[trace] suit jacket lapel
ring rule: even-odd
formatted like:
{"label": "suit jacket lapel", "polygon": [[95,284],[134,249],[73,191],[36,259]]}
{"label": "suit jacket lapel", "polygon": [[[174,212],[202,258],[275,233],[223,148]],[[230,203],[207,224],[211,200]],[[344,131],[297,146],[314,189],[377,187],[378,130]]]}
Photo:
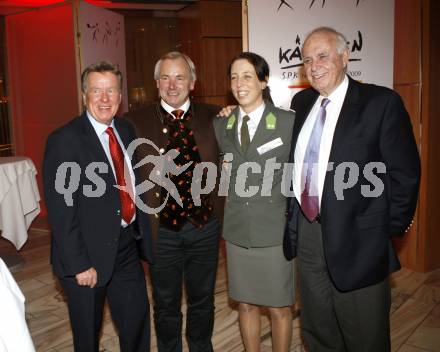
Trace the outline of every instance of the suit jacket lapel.
{"label": "suit jacket lapel", "polygon": [[[131,136],[129,131],[127,127],[120,123],[120,118],[115,117],[114,124],[115,122],[115,127],[123,143],[126,150],[131,142],[132,142],[135,136]],[[136,165],[139,160],[135,149],[133,155],[129,156],[133,173],[135,177],[135,183],[134,181],[135,186],[139,184],[141,179],[140,180],[139,173],[139,168],[135,168],[132,166]]]}
{"label": "suit jacket lapel", "polygon": [[82,136],[84,144],[88,147],[86,149],[92,156],[92,161],[104,161],[108,162],[108,160],[99,138],[96,133],[85,112],[81,117],[82,121]]}
{"label": "suit jacket lapel", "polygon": [[85,146],[85,150],[91,155],[91,162],[105,162],[108,166],[108,170],[107,174],[100,174],[101,177],[105,179],[108,184],[115,184],[117,183],[112,171],[111,165],[110,165],[106,154],[102,146],[101,142],[89,120],[85,112],[81,117],[82,121],[82,130],[81,137],[83,141],[83,145]]}
{"label": "suit jacket lapel", "polygon": [[358,103],[359,95],[359,91],[355,81],[349,77],[349,85],[347,91],[338,119],[335,129],[329,158],[329,162],[334,161],[342,160],[341,158],[344,153],[344,149],[347,147],[344,141],[349,134],[351,129],[351,124],[356,122],[356,118],[358,115],[359,104]]}
{"label": "suit jacket lapel", "polygon": [[[349,84],[345,98],[338,118],[333,137],[329,158],[329,162],[333,162],[338,165],[340,162],[347,161],[344,157],[346,154],[347,143],[345,141],[351,136],[350,132],[352,130],[352,124],[355,123],[358,116],[359,104],[358,102],[359,98],[359,89],[356,82],[349,77]],[[328,196],[333,197],[333,181],[330,176],[334,174],[327,172],[324,182],[321,205],[321,209],[325,209],[327,202]],[[338,166],[334,165],[333,170]]]}
{"label": "suit jacket lapel", "polygon": [[127,149],[131,141],[130,138],[128,129],[121,125],[119,118],[115,118],[114,121],[115,127],[124,145],[125,149]]}

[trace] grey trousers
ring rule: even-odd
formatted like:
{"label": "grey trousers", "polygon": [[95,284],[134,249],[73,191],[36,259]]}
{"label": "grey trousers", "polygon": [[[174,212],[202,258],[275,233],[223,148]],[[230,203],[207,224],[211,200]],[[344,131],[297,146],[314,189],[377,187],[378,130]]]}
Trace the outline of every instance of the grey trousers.
{"label": "grey trousers", "polygon": [[390,289],[388,280],[357,290],[346,292],[340,292],[333,284],[327,268],[323,246],[321,227],[320,223],[309,223],[301,214],[299,226],[298,255],[298,266],[301,303],[301,328],[304,341],[310,352],[338,351],[343,352],[390,352],[390,338],[389,315],[391,299]]}

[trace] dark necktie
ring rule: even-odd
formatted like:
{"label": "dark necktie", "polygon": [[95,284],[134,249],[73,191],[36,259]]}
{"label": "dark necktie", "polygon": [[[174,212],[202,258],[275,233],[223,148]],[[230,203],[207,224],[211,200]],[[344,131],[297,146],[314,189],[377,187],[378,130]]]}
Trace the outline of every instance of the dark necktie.
{"label": "dark necktie", "polygon": [[246,114],[243,118],[241,127],[240,131],[241,139],[241,147],[243,152],[246,152],[250,143],[250,138],[248,126],[248,122],[250,119],[251,118],[247,115]]}
{"label": "dark necktie", "polygon": [[[319,213],[319,203],[318,180],[318,170],[319,154],[321,138],[326,116],[326,107],[331,100],[324,98],[321,103],[321,105],[309,140],[304,158],[303,168],[307,168],[304,185],[304,190],[301,195],[301,207],[303,212],[309,221],[314,221]],[[301,175],[305,175],[303,171]]]}
{"label": "dark necktie", "polygon": [[[124,159],[124,155],[115,135],[112,127],[108,127],[106,132],[109,136],[109,147],[111,155],[116,176],[117,184],[122,187],[126,187],[126,191],[119,189],[119,194],[120,198],[121,206],[122,219],[128,224],[130,224],[135,212],[134,202],[127,191],[132,189],[131,181],[129,175],[128,168],[126,173],[124,171],[126,165]],[[127,176],[127,183],[124,175],[124,174],[128,175]]]}

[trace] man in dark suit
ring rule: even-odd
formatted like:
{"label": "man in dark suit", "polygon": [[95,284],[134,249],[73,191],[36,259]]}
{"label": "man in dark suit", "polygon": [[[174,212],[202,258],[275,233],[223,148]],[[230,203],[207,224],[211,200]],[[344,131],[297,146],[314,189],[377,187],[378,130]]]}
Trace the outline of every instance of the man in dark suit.
{"label": "man in dark suit", "polygon": [[152,263],[151,229],[147,216],[136,208],[133,199],[135,182],[139,180],[125,149],[135,139],[134,129],[128,122],[115,116],[121,101],[122,74],[115,66],[107,62],[99,62],[86,68],[82,75],[83,101],[87,111],[55,131],[48,137],[44,160],[44,180],[45,196],[52,233],[51,261],[55,272],[67,297],[70,318],[73,334],[75,352],[97,352],[99,348],[99,338],[103,315],[104,302],[107,297],[112,317],[119,333],[120,349],[126,352],[149,352],[150,340],[149,306],[143,269],[139,259],[138,246],[143,257]]}
{"label": "man in dark suit", "polygon": [[[194,64],[188,56],[177,52],[172,52],[163,56],[156,64],[154,75],[161,101],[126,116],[135,124],[138,135],[150,140],[139,147],[140,157],[151,160],[153,155],[166,155],[174,149],[180,153],[172,162],[179,167],[191,163],[179,174],[162,171],[156,162],[146,163],[141,167],[141,176],[143,180],[159,180],[163,177],[164,184],[157,182],[146,194],[148,208],[152,224],[156,255],[156,262],[150,269],[153,288],[155,326],[159,352],[170,351],[182,351],[182,316],[181,309],[182,285],[184,281],[187,297],[187,311],[186,334],[190,351],[208,352],[213,350],[211,340],[214,321],[214,293],[218,256],[219,234],[220,230],[219,217],[213,213],[222,209],[215,191],[203,196],[199,205],[194,202],[191,190],[192,177],[196,166],[202,162],[217,163],[218,151],[212,121],[219,109],[216,106],[191,102],[189,96],[195,85],[196,73]],[[167,181],[172,181],[178,194],[166,185]],[[201,178],[205,185],[206,174]]]}
{"label": "man in dark suit", "polygon": [[295,95],[291,106],[296,112],[290,161],[295,163],[293,188],[295,197],[290,200],[284,243],[285,256],[289,259],[297,256],[299,273],[301,304],[301,324],[304,340],[310,351],[390,351],[389,313],[390,301],[389,273],[399,269],[400,265],[391,242],[391,236],[403,235],[411,224],[417,201],[420,173],[420,162],[409,116],[398,94],[388,88],[356,82],[346,75],[349,52],[346,38],[332,28],[322,27],[311,32],[304,41],[302,54],[305,71],[312,87]]}

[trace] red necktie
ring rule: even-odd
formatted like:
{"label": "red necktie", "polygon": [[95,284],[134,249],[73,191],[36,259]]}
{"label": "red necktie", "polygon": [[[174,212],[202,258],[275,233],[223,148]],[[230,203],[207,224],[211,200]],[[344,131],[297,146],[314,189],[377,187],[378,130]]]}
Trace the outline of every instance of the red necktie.
{"label": "red necktie", "polygon": [[109,146],[110,152],[112,159],[118,185],[122,187],[126,186],[126,191],[119,189],[119,194],[120,198],[121,206],[122,219],[129,225],[135,213],[135,209],[133,201],[128,192],[129,188],[131,191],[131,181],[129,175],[128,168],[126,173],[127,177],[127,184],[124,175],[124,168],[125,164],[124,159],[124,155],[115,135],[112,127],[108,127],[106,132],[109,136]]}

